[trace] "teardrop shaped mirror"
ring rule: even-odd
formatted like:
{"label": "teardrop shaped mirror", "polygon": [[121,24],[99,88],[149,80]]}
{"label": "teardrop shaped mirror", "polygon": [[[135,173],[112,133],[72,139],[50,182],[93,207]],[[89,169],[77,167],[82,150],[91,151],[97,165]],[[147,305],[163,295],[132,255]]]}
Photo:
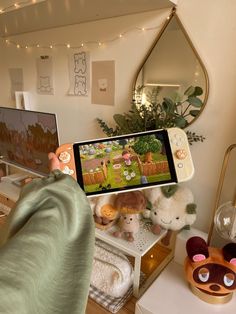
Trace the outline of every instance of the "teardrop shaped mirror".
{"label": "teardrop shaped mirror", "polygon": [[[153,112],[155,123],[155,128],[164,128],[176,126],[184,128],[193,123],[199,116],[203,110],[206,104],[208,96],[208,76],[205,67],[177,15],[174,8],[169,17],[143,61],[136,74],[133,86],[133,94],[134,102],[141,111],[149,109]],[[154,128],[152,123],[147,129]]]}

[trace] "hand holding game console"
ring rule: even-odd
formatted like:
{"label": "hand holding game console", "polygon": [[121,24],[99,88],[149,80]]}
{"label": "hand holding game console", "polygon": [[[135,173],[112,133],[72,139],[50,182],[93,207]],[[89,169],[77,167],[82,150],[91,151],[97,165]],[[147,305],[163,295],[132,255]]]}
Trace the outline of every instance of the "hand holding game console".
{"label": "hand holding game console", "polygon": [[70,175],[76,179],[87,196],[91,196],[114,192],[120,192],[135,189],[145,188],[158,185],[172,184],[189,180],[193,176],[194,168],[186,134],[182,129],[176,128],[172,128],[165,130],[158,130],[101,139],[89,141],[85,141],[72,144],[64,144],[57,149],[56,154],[59,160],[61,170],[65,173]]}
{"label": "hand holding game console", "polygon": [[59,169],[60,171],[61,167],[60,161],[55,153],[51,152],[48,154],[49,164],[49,170],[51,171]]}

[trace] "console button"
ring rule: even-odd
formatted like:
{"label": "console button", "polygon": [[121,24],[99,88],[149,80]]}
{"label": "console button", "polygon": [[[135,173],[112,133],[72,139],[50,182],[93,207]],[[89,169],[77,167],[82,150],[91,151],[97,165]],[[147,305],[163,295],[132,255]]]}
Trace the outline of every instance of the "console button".
{"label": "console button", "polygon": [[183,166],[183,162],[182,164],[181,162],[177,164],[178,168],[183,168],[184,164]]}
{"label": "console button", "polygon": [[178,149],[180,150],[177,150],[175,154],[177,158],[177,159],[182,160],[186,158],[187,156],[187,154],[186,150],[182,149]]}
{"label": "console button", "polygon": [[64,163],[69,163],[70,159],[71,159],[71,155],[66,151],[62,152],[61,152],[58,158],[59,158],[60,161]]}
{"label": "console button", "polygon": [[66,166],[65,167],[62,171],[64,174],[73,175],[74,174],[74,170],[69,168],[70,167]]}

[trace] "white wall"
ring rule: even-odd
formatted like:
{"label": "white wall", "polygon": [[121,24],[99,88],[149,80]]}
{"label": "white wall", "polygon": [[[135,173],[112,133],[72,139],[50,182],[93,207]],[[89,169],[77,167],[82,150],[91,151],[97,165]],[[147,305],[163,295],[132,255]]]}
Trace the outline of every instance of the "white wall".
{"label": "white wall", "polygon": [[[235,40],[236,22],[235,18],[236,2],[233,0],[224,1],[218,0],[215,1],[209,0],[200,1],[196,0],[178,0],[178,12],[179,16],[203,61],[207,69],[210,81],[210,92],[208,101],[204,111],[197,121],[192,125],[190,129],[204,135],[206,139],[204,143],[192,145],[191,150],[195,165],[196,170],[194,178],[188,183],[194,192],[198,206],[198,217],[196,225],[205,231],[208,227],[212,208],[215,201],[217,184],[220,173],[222,161],[226,148],[232,143],[236,143],[235,119],[236,117],[236,90],[235,86],[236,80],[236,44]],[[234,192],[236,188],[236,174],[235,165],[225,183],[224,193],[231,196]],[[232,166],[232,162],[228,165]]]}
{"label": "white wall", "polygon": [[[194,192],[198,206],[198,218],[195,226],[207,232],[212,207],[215,199],[216,189],[224,151],[229,144],[236,142],[235,126],[236,82],[236,45],[235,41],[236,21],[235,17],[236,1],[232,0],[223,1],[219,0],[179,0],[177,11],[179,16],[203,61],[207,69],[210,80],[210,93],[207,105],[200,118],[189,128],[206,137],[205,143],[196,143],[191,148],[196,170],[194,178],[187,184]],[[91,54],[91,60],[116,60],[116,86],[115,107],[90,104],[90,98],[65,96],[68,88],[67,49],[59,48],[47,51],[37,50],[19,51],[14,47],[1,48],[0,69],[0,105],[10,105],[9,94],[9,80],[7,72],[8,67],[20,67],[24,68],[25,89],[30,91],[32,95],[31,100],[36,109],[58,113],[61,142],[100,137],[102,134],[94,120],[97,116],[111,122],[114,113],[127,111],[130,105],[132,80],[141,60],[156,34],[152,31],[141,33],[133,31],[124,38],[109,44],[102,48],[89,47]],[[51,30],[18,36],[15,40],[26,44],[38,42],[48,44],[52,41],[61,42],[77,42],[91,40],[100,40],[113,37],[119,33],[135,26],[155,26],[160,24],[168,14],[168,9],[157,12],[152,12],[106,20],[59,29]],[[54,59],[55,81],[55,96],[38,96],[35,91],[36,82],[35,57],[46,53],[52,55]],[[229,187],[234,188],[234,176],[231,176]],[[3,63],[2,58],[3,51],[6,55]]]}
{"label": "white wall", "polygon": [[[31,101],[35,110],[56,112],[58,117],[61,142],[75,141],[104,136],[95,120],[98,117],[108,120],[112,120],[112,115],[117,112],[124,112],[129,109],[131,102],[131,88],[135,73],[141,63],[147,49],[154,39],[159,28],[145,32],[134,30],[128,33],[122,38],[106,44],[101,47],[97,45],[87,45],[86,49],[90,51],[91,57],[91,61],[106,60],[115,60],[115,67],[116,71],[115,78],[115,106],[95,105],[91,103],[91,95],[88,97],[79,97],[67,96],[67,92],[69,87],[68,58],[69,50],[63,47],[48,49],[33,48],[29,49],[17,49],[16,46],[7,45],[5,50],[6,56],[4,62],[5,70],[9,67],[22,67],[24,72],[24,81],[25,89],[31,93]],[[37,44],[49,46],[52,43],[68,43],[79,46],[81,42],[92,41],[102,41],[112,39],[125,31],[134,29],[135,27],[162,26],[171,9],[164,9],[166,10],[156,11],[81,24],[77,25],[16,36],[10,40],[24,45]],[[36,57],[47,54],[53,56],[54,70],[55,96],[38,95],[36,92],[36,68],[35,61]],[[0,105],[13,105],[9,98],[9,92],[10,84],[8,75],[5,71],[5,84],[0,86],[1,94]]]}

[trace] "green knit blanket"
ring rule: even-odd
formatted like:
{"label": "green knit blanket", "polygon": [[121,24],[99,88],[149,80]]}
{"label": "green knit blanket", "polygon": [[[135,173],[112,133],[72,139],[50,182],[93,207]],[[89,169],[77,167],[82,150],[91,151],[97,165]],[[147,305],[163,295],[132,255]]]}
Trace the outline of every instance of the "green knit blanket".
{"label": "green knit blanket", "polygon": [[56,170],[51,173],[48,178],[35,179],[23,188],[19,199],[15,207],[10,213],[9,218],[0,235],[0,314],[79,314],[85,312],[90,281],[94,248],[94,224],[91,209],[84,193],[74,179]]}

